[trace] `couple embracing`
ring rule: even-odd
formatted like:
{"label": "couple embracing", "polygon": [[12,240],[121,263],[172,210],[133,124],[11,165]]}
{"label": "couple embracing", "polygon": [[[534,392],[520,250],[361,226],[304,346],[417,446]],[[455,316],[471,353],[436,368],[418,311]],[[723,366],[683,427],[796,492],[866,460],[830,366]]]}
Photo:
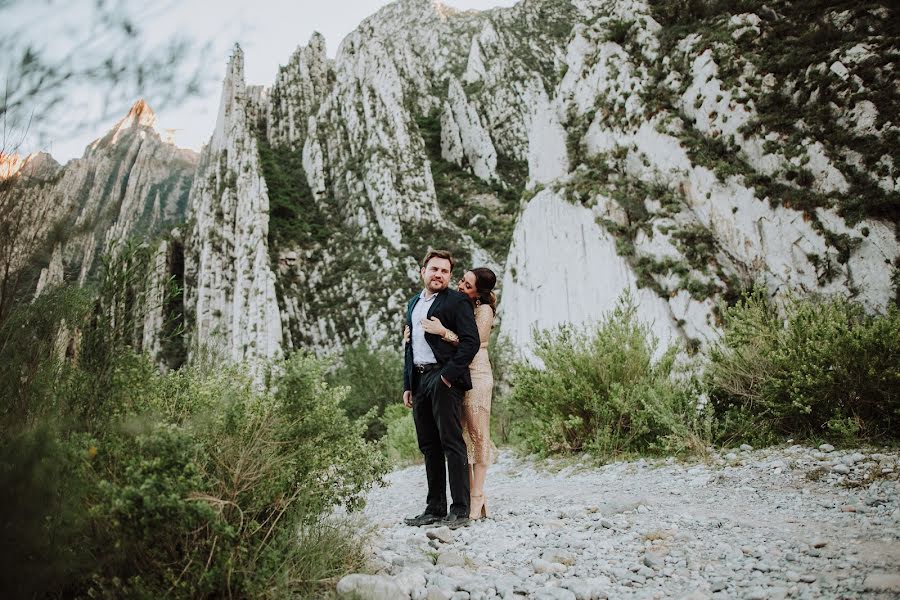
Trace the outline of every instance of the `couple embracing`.
{"label": "couple embracing", "polygon": [[[488,466],[493,461],[495,450],[489,435],[490,408],[493,380],[487,349],[494,316],[496,301],[492,291],[496,283],[496,275],[488,268],[477,268],[466,272],[460,280],[456,291],[450,288],[454,260],[448,251],[430,250],[423,261],[420,273],[425,288],[408,302],[406,315],[404,384],[403,401],[405,406],[412,409],[419,449],[424,455],[427,483],[426,508],[420,515],[406,519],[408,525],[421,526],[440,522],[452,528],[468,525],[471,520],[487,516],[484,483]],[[448,513],[446,491],[448,477],[452,502]]]}

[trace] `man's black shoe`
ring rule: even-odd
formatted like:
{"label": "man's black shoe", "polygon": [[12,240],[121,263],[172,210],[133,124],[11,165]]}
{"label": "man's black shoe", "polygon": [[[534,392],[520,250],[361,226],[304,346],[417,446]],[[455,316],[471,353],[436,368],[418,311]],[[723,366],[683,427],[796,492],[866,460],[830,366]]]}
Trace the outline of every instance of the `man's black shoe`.
{"label": "man's black shoe", "polygon": [[467,516],[463,516],[451,513],[442,521],[442,524],[452,529],[468,526],[472,521]]}
{"label": "man's black shoe", "polygon": [[441,521],[445,518],[439,515],[435,515],[427,512],[421,514],[404,520],[404,524],[411,526],[421,526],[433,524]]}

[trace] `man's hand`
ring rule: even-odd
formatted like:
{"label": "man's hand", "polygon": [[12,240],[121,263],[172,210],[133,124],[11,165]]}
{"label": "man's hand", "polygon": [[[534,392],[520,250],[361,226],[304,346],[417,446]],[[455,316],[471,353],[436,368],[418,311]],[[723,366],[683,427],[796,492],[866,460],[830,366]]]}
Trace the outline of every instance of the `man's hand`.
{"label": "man's hand", "polygon": [[405,390],[403,393],[403,403],[406,408],[412,408],[413,405],[412,400],[412,392],[409,390]]}
{"label": "man's hand", "polygon": [[451,383],[442,375],[441,377],[441,381],[449,388],[450,387],[452,387]]}

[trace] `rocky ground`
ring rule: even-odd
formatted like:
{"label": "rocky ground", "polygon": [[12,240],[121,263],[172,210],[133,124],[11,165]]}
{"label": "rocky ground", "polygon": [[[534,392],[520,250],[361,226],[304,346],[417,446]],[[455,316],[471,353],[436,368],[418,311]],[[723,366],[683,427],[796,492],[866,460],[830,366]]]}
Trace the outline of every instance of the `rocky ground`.
{"label": "rocky ground", "polygon": [[459,600],[489,598],[582,599],[605,598],[900,598],[900,506],[898,477],[900,453],[893,451],[837,451],[825,444],[818,449],[799,446],[760,450],[745,447],[713,455],[700,462],[684,463],[673,460],[621,462],[598,467],[588,460],[563,462],[517,457],[507,451],[490,471],[487,491],[492,518],[452,532],[445,527],[416,528],[402,525],[402,518],[422,511],[424,497],[424,470],[420,465],[391,473],[388,486],[371,492],[365,514],[375,527],[372,559],[377,575],[348,575],[337,584],[340,596]]}

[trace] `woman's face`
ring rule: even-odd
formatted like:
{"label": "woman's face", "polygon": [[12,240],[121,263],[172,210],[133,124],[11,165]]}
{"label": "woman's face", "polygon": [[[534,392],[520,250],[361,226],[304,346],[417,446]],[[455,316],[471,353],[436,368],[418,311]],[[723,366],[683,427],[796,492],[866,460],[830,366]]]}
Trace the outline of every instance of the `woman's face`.
{"label": "woman's face", "polygon": [[459,281],[458,286],[458,291],[468,296],[469,298],[474,299],[477,297],[476,282],[475,276],[471,271],[467,271]]}

